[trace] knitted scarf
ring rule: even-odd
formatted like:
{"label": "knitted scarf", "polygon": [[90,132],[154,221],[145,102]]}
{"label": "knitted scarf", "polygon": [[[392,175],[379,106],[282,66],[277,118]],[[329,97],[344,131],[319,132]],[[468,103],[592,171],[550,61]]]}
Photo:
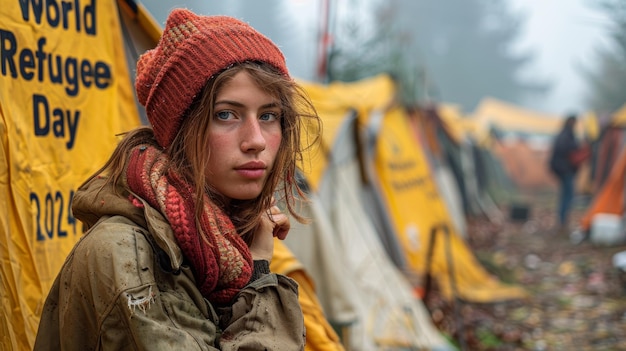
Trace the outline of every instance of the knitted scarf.
{"label": "knitted scarf", "polygon": [[193,187],[178,174],[170,169],[166,170],[168,157],[154,147],[141,145],[131,151],[127,172],[127,182],[131,190],[161,212],[166,218],[172,228],[178,244],[191,265],[199,291],[210,301],[217,303],[227,303],[247,284],[252,274],[253,261],[248,247],[239,235],[229,217],[209,199],[208,195],[204,195],[204,207],[199,222],[201,231],[197,227],[194,217],[196,209],[194,198],[195,193]]}

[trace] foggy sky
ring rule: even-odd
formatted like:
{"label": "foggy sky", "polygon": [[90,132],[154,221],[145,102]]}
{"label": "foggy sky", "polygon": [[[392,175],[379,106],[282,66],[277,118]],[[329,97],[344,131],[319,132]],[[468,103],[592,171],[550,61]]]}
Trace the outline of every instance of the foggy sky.
{"label": "foggy sky", "polygon": [[[592,11],[587,0],[508,0],[514,10],[521,10],[526,13],[527,18],[518,47],[522,50],[529,50],[535,53],[535,60],[522,74],[526,77],[548,77],[553,85],[552,91],[543,98],[525,102],[525,107],[541,112],[560,114],[583,109],[586,90],[582,69],[592,69],[596,58],[595,53],[599,48],[608,46],[605,22],[600,13]],[[300,79],[315,80],[316,42],[319,33],[317,27],[320,9],[319,0],[288,0],[289,7],[274,11],[276,18],[267,18],[267,14],[257,17],[242,18],[242,11],[231,2],[198,0],[163,1],[159,0],[147,0],[142,2],[162,26],[169,11],[175,7],[185,7],[203,14],[226,14],[243,19],[276,42],[286,56],[288,66],[292,75]],[[276,3],[276,0],[250,1],[251,5]],[[280,26],[287,22],[286,28]]]}

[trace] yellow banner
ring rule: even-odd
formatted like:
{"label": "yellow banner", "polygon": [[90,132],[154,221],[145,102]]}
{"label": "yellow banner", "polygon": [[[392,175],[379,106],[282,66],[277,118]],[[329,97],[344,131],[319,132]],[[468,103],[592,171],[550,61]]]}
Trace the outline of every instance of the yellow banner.
{"label": "yellow banner", "polygon": [[124,44],[115,1],[77,0],[6,0],[0,8],[0,108],[2,139],[2,161],[0,165],[0,212],[0,350],[21,350],[32,349],[41,310],[47,293],[66,256],[82,233],[82,228],[70,213],[73,193],[85,178],[101,167],[117,143],[116,135],[140,124],[124,52]]}

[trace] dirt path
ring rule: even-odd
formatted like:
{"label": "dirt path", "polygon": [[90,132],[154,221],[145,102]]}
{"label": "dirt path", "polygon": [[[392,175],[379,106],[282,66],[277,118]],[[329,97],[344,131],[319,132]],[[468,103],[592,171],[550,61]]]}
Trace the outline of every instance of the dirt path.
{"label": "dirt path", "polygon": [[[461,322],[454,318],[453,305],[442,301],[435,293],[426,303],[438,327],[452,335],[458,341],[459,324],[463,328],[465,350],[592,350],[597,351],[626,350],[626,280],[621,281],[618,272],[612,267],[612,258],[615,253],[626,250],[626,246],[600,247],[593,245],[587,241],[576,245],[571,242],[567,233],[556,233],[553,229],[555,218],[550,197],[530,195],[527,200],[531,207],[529,220],[521,222],[507,222],[501,225],[495,225],[483,219],[469,220],[468,242],[485,267],[504,281],[524,286],[532,294],[528,301],[517,301],[487,305],[461,303]],[[573,223],[578,221],[586,205],[580,203],[572,213]]]}

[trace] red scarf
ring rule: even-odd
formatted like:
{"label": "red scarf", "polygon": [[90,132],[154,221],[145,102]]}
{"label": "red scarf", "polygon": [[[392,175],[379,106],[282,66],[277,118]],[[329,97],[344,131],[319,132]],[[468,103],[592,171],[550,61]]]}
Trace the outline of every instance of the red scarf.
{"label": "red scarf", "polygon": [[161,212],[169,222],[181,250],[192,266],[197,285],[200,291],[210,302],[227,303],[247,284],[252,274],[253,261],[248,247],[238,234],[229,217],[205,195],[204,206],[200,220],[201,232],[197,228],[194,216],[196,208],[193,199],[195,194],[193,187],[178,174],[171,170],[165,170],[168,160],[167,156],[153,146],[139,146],[131,151],[127,172],[127,182],[131,190]]}

